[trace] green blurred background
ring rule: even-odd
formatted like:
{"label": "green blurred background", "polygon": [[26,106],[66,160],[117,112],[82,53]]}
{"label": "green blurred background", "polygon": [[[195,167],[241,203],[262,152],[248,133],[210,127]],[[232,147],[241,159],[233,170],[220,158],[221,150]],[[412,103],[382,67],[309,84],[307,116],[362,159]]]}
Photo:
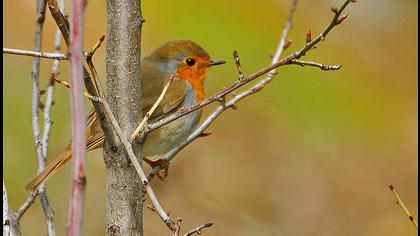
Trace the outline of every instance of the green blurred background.
{"label": "green blurred background", "polygon": [[[349,18],[331,32],[324,42],[305,56],[305,60],[312,60],[328,64],[343,64],[341,71],[325,72],[315,68],[294,66],[282,67],[274,80],[263,91],[240,102],[236,111],[229,110],[216,120],[210,129],[216,131],[212,136],[197,140],[180,153],[171,165],[169,179],[166,183],[156,180],[152,183],[164,208],[171,211],[171,217],[182,216],[184,231],[213,219],[216,225],[205,231],[206,235],[413,235],[417,232],[396,204],[387,184],[394,184],[408,207],[417,219],[418,183],[417,36],[418,3],[414,0],[399,1],[385,0],[381,1],[361,1],[348,7]],[[174,39],[191,39],[204,47],[214,58],[228,60],[226,65],[212,69],[207,77],[206,90],[208,95],[235,81],[237,77],[231,54],[233,50],[238,50],[245,74],[251,73],[270,63],[269,53],[275,50],[292,0],[194,1],[190,0],[168,1],[143,1],[143,12],[146,22],[143,27],[142,44],[143,56],[164,42]],[[3,54],[4,116],[3,150],[4,178],[12,208],[16,210],[29,194],[23,188],[36,173],[36,161],[31,125],[31,58]],[[35,2],[5,0],[3,4],[3,47],[32,49],[34,38]],[[104,235],[104,164],[99,150],[87,155],[88,179],[84,228],[84,235]],[[320,32],[331,19],[330,6],[338,6],[344,1],[322,1],[300,0],[289,37],[295,41],[285,53],[290,53],[303,45],[306,31]],[[70,139],[69,90],[60,86],[56,86],[52,118],[54,122],[50,138],[49,162],[67,145]],[[48,182],[48,195],[54,211],[58,235],[64,235],[69,202],[70,172],[68,167]],[[105,1],[89,1],[86,13],[85,47],[90,48],[106,30]],[[38,200],[23,217],[21,225],[23,235],[47,235],[41,207]],[[144,235],[170,235],[156,214],[145,208],[144,221]],[[55,28],[51,15],[47,12],[43,43],[43,51],[52,51]],[[43,60],[41,66],[41,87],[46,88],[52,61]],[[99,73],[104,78],[104,46],[93,58]],[[68,64],[62,62],[60,79],[68,80]],[[208,114],[215,106],[204,109]],[[92,106],[86,100],[86,110]]]}

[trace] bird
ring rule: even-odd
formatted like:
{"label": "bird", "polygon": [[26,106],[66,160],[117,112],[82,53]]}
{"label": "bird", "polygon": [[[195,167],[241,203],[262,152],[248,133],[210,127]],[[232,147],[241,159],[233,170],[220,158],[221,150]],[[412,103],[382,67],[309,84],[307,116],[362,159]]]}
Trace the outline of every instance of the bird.
{"label": "bird", "polygon": [[[154,122],[172,114],[180,109],[188,107],[203,101],[205,94],[204,81],[209,68],[213,66],[224,64],[224,60],[213,60],[209,55],[202,47],[190,40],[172,40],[158,47],[142,59],[140,65],[140,76],[142,92],[141,96],[142,112],[144,116],[158,99],[168,79],[172,79],[164,98],[152,114],[148,122]],[[146,158],[149,157],[162,156],[178,145],[190,135],[199,122],[202,112],[202,108],[193,112],[148,133],[143,145],[144,160],[151,166],[162,163]],[[58,171],[70,161],[72,157],[71,146],[71,141],[64,151],[26,185],[25,189],[31,191],[35,190],[50,177]],[[102,147],[105,138],[96,113],[93,108],[87,117],[86,134],[86,151],[90,151]]]}

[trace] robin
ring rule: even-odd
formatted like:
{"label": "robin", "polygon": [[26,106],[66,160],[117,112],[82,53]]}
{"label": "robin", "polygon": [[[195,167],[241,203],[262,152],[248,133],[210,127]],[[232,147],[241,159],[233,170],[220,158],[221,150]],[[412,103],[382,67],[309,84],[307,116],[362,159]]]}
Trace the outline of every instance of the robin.
{"label": "robin", "polygon": [[[173,80],[168,89],[163,99],[150,118],[148,122],[153,122],[158,120],[175,112],[182,107],[188,107],[204,100],[204,80],[209,67],[226,63],[221,60],[212,60],[206,51],[194,42],[187,40],[178,40],[176,41],[171,41],[159,47],[141,61],[141,86],[142,90],[141,99],[143,116],[152,107],[160,95],[167,80],[173,76]],[[194,129],[198,123],[202,113],[201,109],[193,112],[161,127],[147,134],[147,137],[143,145],[143,152],[145,157],[159,156],[163,155],[181,143]],[[72,156],[71,149],[71,144],[69,144],[60,156],[55,159],[26,186],[26,190],[33,190],[55,173],[71,160]],[[96,113],[93,109],[88,116],[86,132],[87,143],[86,150],[89,151],[102,147],[104,139],[104,134],[100,126]],[[143,158],[147,163],[152,166],[158,163],[147,158]]]}

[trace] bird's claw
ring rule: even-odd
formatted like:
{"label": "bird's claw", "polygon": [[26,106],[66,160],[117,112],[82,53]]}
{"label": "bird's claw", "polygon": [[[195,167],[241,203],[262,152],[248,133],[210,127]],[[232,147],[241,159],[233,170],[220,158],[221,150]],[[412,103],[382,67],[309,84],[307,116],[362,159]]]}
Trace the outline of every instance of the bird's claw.
{"label": "bird's claw", "polygon": [[159,179],[166,182],[167,180],[168,173],[169,169],[169,161],[168,161],[165,159],[160,158],[160,159],[154,161],[147,158],[144,158],[144,161],[153,169],[158,166],[162,167],[161,168],[156,174]]}

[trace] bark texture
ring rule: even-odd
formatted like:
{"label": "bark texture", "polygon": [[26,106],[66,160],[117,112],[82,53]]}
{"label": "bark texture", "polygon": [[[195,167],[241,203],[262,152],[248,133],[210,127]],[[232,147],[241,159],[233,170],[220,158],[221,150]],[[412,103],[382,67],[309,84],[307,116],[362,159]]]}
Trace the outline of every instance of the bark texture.
{"label": "bark texture", "polygon": [[[125,135],[128,139],[142,117],[140,98],[141,89],[140,82],[140,59],[141,29],[143,21],[141,13],[141,0],[107,0],[107,34],[106,63],[107,85],[107,100],[114,115]],[[104,157],[107,170],[106,185],[106,235],[142,235],[142,211],[144,194],[142,190],[142,184],[122,145],[119,141],[111,143],[106,139],[104,147]],[[141,146],[133,145],[134,151],[141,164]]]}

